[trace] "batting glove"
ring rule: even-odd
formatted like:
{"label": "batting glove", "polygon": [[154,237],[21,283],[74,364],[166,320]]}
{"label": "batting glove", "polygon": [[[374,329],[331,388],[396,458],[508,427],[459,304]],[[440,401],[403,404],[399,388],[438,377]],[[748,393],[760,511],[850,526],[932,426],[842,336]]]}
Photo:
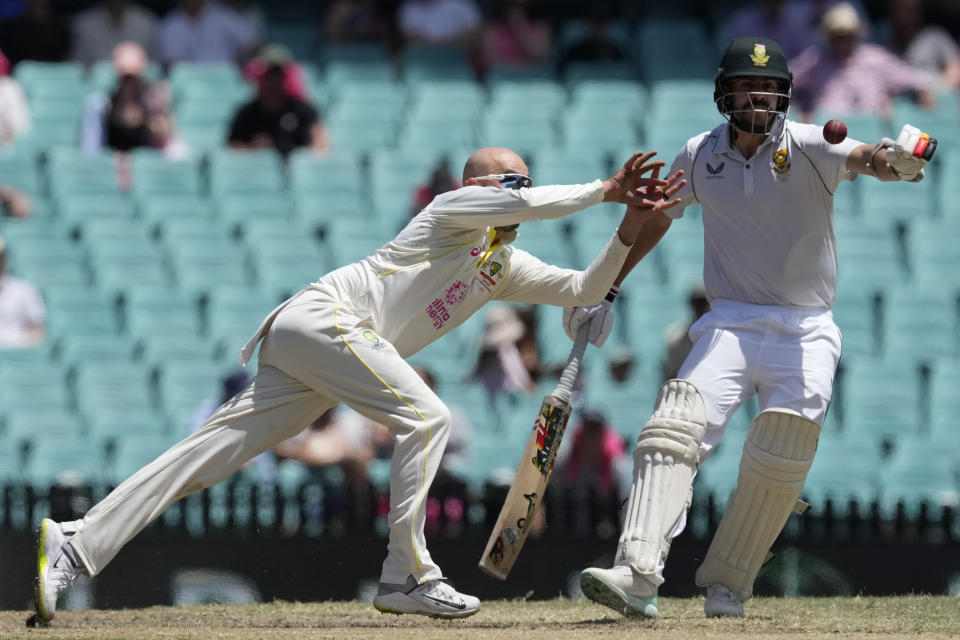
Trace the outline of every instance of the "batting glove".
{"label": "batting glove", "polygon": [[571,340],[575,340],[579,329],[584,323],[589,323],[588,341],[599,348],[603,346],[612,329],[614,321],[614,315],[611,309],[612,302],[620,291],[619,287],[613,285],[604,300],[597,304],[585,307],[565,307],[563,314],[563,328]]}
{"label": "batting glove", "polygon": [[924,178],[923,167],[932,157],[937,145],[936,140],[912,125],[906,124],[902,129],[895,142],[888,139],[881,140],[881,144],[888,146],[887,153],[887,162],[893,172],[903,180],[914,182],[918,182]]}

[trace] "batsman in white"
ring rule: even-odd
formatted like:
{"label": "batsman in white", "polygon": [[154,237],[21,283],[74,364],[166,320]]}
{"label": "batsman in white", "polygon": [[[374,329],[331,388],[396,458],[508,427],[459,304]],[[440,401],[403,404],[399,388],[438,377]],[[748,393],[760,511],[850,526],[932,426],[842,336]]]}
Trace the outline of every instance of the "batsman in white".
{"label": "batsman in white", "polygon": [[[640,433],[634,454],[634,479],[613,569],[589,568],[581,573],[581,589],[589,598],[626,615],[656,617],[658,591],[671,540],[684,529],[695,473],[722,437],[727,421],[747,398],[757,393],[760,409],[746,436],[736,487],[695,580],[707,590],[706,616],[742,616],[763,560],[794,507],[815,454],[819,433],[832,393],[833,380],[840,353],[840,334],[831,314],[837,278],[837,250],[832,221],[834,193],[841,181],[865,175],[884,181],[918,181],[937,141],[907,124],[895,142],[886,138],[874,146],[849,139],[833,146],[824,141],[821,127],[787,120],[792,77],[780,47],[767,37],[750,36],[734,40],[724,52],[715,81],[714,101],[727,122],[690,139],[676,157],[672,170],[684,170],[690,183],[679,191],[683,204],[646,225],[635,246],[643,245],[647,231],[660,233],[692,203],[702,204],[705,249],[704,282],[711,308],[688,332],[694,345],[677,376],[661,387],[653,414]],[[565,310],[565,326],[572,336],[585,320],[598,332],[610,331],[609,300],[591,308]],[[619,284],[635,263],[630,255],[615,283]]]}
{"label": "batsman in white", "polygon": [[[246,461],[305,428],[313,420],[339,401],[389,428],[395,440],[390,479],[389,543],[374,604],[380,611],[458,618],[476,613],[480,601],[449,586],[425,547],[423,506],[450,432],[450,413],[404,359],[466,320],[489,299],[564,305],[598,303],[618,273],[645,219],[681,202],[672,197],[684,182],[677,175],[662,181],[658,174],[663,162],[650,162],[654,154],[635,154],[611,178],[580,185],[533,187],[525,161],[507,148],[485,148],[471,155],[463,171],[464,187],[438,196],[392,240],[366,259],[330,272],[272,311],[240,353],[244,365],[260,343],[259,369],[251,384],[217,410],[198,430],[123,482],[80,520],[60,523],[45,518],[40,525],[36,594],[37,621],[53,619],[59,594],[81,573],[93,576],[101,572],[127,542],[178,499],[225,479]],[[578,271],[545,264],[526,252],[511,247],[519,222],[562,217],[603,201],[630,204],[618,229],[587,270]]]}

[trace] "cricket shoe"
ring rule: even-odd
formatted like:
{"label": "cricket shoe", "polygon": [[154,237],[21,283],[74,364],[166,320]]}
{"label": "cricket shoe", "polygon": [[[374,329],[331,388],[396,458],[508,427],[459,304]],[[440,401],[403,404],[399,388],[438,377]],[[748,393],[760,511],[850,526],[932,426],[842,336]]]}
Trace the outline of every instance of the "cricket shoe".
{"label": "cricket shoe", "polygon": [[383,613],[425,615],[430,617],[447,619],[468,617],[479,611],[480,603],[478,598],[457,592],[453,587],[439,579],[430,580],[422,584],[417,583],[411,575],[404,585],[380,583],[377,594],[373,602],[375,608]]}
{"label": "cricket shoe", "polygon": [[652,618],[658,616],[658,587],[634,572],[630,566],[616,566],[610,569],[589,568],[580,573],[580,584],[583,594],[591,600],[612,609],[625,616]]}
{"label": "cricket shoe", "polygon": [[53,520],[46,518],[41,521],[38,532],[37,551],[37,573],[35,585],[35,604],[38,622],[46,623],[54,618],[58,598],[84,571],[83,564],[68,541],[75,531],[72,527],[66,528]]}
{"label": "cricket shoe", "polygon": [[712,584],[707,587],[707,594],[704,606],[704,610],[706,617],[710,618],[723,617],[745,617],[743,604],[739,596],[728,588],[720,584]]}

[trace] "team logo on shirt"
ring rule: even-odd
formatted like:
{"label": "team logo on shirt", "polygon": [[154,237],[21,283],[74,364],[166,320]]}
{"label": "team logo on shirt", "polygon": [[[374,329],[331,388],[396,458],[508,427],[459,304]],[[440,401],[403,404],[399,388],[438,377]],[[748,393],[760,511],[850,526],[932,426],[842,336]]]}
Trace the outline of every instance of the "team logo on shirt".
{"label": "team logo on shirt", "polygon": [[362,331],[362,336],[370,342],[372,343],[371,346],[374,350],[379,350],[383,349],[385,345],[377,335],[373,331],[367,330]]}
{"label": "team logo on shirt", "polygon": [[495,276],[502,268],[502,264],[493,260],[490,264],[489,272],[491,276]]}
{"label": "team logo on shirt", "polygon": [[774,152],[772,157],[771,168],[777,178],[786,178],[789,174],[791,168],[791,164],[788,153],[786,149],[781,149]]}
{"label": "team logo on shirt", "polygon": [[[478,269],[477,274],[477,280],[487,292],[491,292],[493,288],[497,285],[502,278],[504,273],[504,262],[491,259],[487,262],[482,264]],[[503,260],[502,253],[501,256],[495,256]]]}
{"label": "team logo on shirt", "polygon": [[770,58],[767,54],[765,44],[755,42],[753,52],[749,57],[755,66],[765,67]]}

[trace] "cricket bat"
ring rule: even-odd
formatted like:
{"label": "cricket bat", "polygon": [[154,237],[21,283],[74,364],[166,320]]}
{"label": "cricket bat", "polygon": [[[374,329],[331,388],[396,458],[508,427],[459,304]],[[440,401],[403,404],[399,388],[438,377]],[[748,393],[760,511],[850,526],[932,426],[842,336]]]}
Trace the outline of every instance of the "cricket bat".
{"label": "cricket bat", "polygon": [[553,392],[545,397],[534,424],[533,429],[522,456],[514,479],[479,563],[479,568],[494,579],[505,580],[513,566],[526,540],[530,526],[542,501],[571,410],[570,397],[586,347],[590,323],[585,323],[579,329],[567,363]]}

